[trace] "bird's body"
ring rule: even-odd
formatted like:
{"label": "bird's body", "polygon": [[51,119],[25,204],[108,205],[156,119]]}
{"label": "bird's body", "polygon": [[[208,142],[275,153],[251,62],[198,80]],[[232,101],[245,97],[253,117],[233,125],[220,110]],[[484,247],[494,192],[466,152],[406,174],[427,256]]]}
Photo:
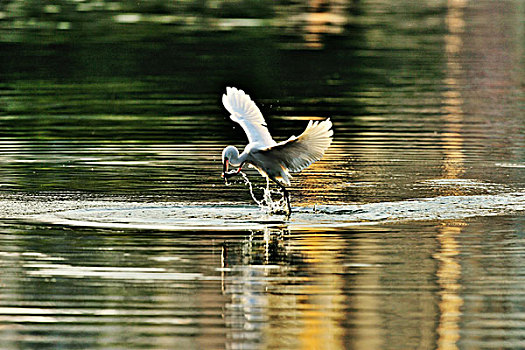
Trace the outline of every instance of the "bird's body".
{"label": "bird's body", "polygon": [[[227,93],[223,95],[222,101],[225,108],[231,113],[230,118],[241,125],[247,135],[249,142],[241,154],[235,146],[228,146],[222,151],[223,171],[223,177],[227,178],[240,172],[243,164],[247,163],[252,165],[264,176],[272,180],[282,188],[287,202],[288,213],[291,212],[288,193],[284,185],[290,185],[291,172],[298,172],[305,168],[322,157],[332,141],[333,130],[331,130],[332,124],[329,119],[319,122],[310,121],[304,132],[298,137],[292,136],[288,140],[278,143],[273,140],[267,128],[264,118],[256,105],[244,91],[228,87]],[[228,172],[229,165],[240,168],[234,172]]]}

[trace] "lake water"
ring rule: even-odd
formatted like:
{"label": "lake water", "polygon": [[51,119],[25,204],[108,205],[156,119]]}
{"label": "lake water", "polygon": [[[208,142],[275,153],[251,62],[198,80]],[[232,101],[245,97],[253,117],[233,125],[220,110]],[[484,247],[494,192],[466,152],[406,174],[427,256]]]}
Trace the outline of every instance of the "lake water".
{"label": "lake water", "polygon": [[[525,154],[523,1],[407,1],[364,1],[316,2],[198,2],[131,4],[123,2],[64,2],[38,7],[17,1],[0,7],[0,334],[1,349],[520,349],[525,348]],[[227,145],[245,146],[245,134],[229,118],[220,101],[226,86],[235,86],[248,92],[261,108],[276,141],[301,133],[309,119],[332,118],[335,140],[323,159],[294,177],[291,188],[293,216],[272,215],[257,207],[241,177],[227,187],[221,178],[221,150]],[[252,169],[245,170],[259,199],[266,182]]]}

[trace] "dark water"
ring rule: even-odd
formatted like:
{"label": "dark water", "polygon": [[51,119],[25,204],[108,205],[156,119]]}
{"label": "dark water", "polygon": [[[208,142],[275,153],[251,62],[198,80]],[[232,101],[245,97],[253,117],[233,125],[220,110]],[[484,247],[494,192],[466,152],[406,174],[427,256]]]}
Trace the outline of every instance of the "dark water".
{"label": "dark water", "polygon": [[[62,2],[39,6],[27,1],[0,4],[0,335],[2,349],[453,349],[524,348],[525,156],[523,1],[441,1],[360,1],[315,3],[277,2],[218,2],[144,3]],[[332,118],[335,138],[324,159],[296,176],[290,189],[295,213],[288,219],[259,210],[241,179],[226,187],[220,177],[222,148],[231,143],[241,148],[246,142],[243,132],[228,117],[220,102],[226,85],[244,89],[257,101],[277,141],[301,133],[309,119]],[[259,197],[265,183],[253,169],[246,171]]]}

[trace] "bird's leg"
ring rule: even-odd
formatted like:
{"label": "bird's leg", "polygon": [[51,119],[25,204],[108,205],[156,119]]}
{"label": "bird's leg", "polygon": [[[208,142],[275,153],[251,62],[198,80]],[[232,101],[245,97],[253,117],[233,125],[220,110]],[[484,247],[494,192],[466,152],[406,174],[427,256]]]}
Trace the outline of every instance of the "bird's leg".
{"label": "bird's leg", "polygon": [[291,211],[291,206],[289,197],[289,193],[285,186],[283,185],[279,182],[274,179],[271,179],[282,189],[287,207],[287,218],[289,218],[291,214],[292,210]]}
{"label": "bird's leg", "polygon": [[289,194],[288,190],[283,186],[280,188],[282,188],[285,198],[285,199],[287,206],[288,211],[287,216],[288,217],[290,217],[291,213],[292,212],[290,203]]}
{"label": "bird's leg", "polygon": [[273,177],[268,177],[274,182],[282,189],[285,200],[287,207],[287,215],[286,213],[287,219],[290,217],[292,211],[291,208],[289,196],[289,193],[285,186],[280,183],[277,179]]}

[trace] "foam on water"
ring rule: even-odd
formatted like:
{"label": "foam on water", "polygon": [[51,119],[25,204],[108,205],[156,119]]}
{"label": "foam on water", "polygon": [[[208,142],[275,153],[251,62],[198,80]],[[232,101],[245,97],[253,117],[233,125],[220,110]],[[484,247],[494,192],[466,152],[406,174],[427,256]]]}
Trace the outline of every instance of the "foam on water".
{"label": "foam on water", "polygon": [[51,198],[43,199],[0,199],[0,211],[8,214],[9,218],[27,222],[72,226],[131,229],[180,230],[235,230],[256,229],[285,226],[294,229],[322,228],[326,229],[407,221],[464,219],[469,217],[510,215],[525,212],[525,192],[521,191],[493,195],[443,196],[390,202],[338,205],[322,205],[314,207],[294,207],[290,219],[283,215],[274,215],[256,206],[234,204],[230,202],[214,203],[147,203],[109,200],[55,200]]}

